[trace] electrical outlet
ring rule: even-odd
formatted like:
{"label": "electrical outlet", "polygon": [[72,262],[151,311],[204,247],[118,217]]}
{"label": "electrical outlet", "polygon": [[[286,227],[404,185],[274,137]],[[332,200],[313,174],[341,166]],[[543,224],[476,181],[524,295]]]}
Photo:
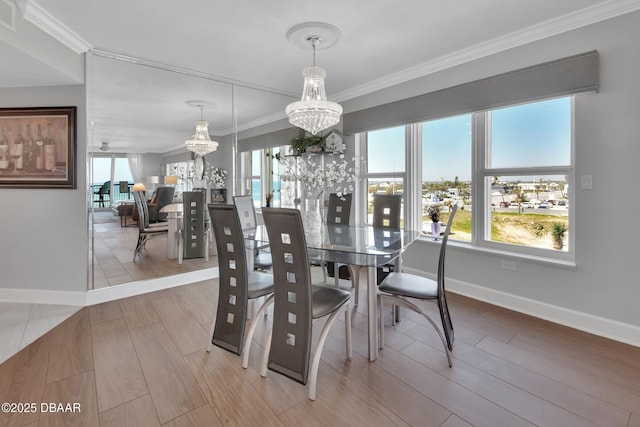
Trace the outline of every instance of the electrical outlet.
{"label": "electrical outlet", "polygon": [[512,271],[516,271],[516,263],[513,261],[509,261],[503,260],[501,263],[502,268],[506,270]]}

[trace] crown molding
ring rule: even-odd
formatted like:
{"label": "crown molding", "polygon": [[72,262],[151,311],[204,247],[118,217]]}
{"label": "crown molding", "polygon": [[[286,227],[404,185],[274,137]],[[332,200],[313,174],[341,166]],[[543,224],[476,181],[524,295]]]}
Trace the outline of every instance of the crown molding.
{"label": "crown molding", "polygon": [[33,0],[15,0],[18,7],[22,13],[24,19],[30,22],[65,45],[76,53],[81,54],[87,52],[92,48],[91,44],[84,39],[48,12]]}
{"label": "crown molding", "polygon": [[331,98],[338,103],[361,96],[418,78],[497,53],[589,25],[632,12],[640,9],[640,0],[611,0],[604,3],[583,9],[579,11],[549,20],[539,24],[481,43],[472,46],[415,66],[342,92],[332,94]]}
{"label": "crown molding", "polygon": [[15,5],[8,0],[0,0],[0,24],[14,33],[16,31],[15,22]]}

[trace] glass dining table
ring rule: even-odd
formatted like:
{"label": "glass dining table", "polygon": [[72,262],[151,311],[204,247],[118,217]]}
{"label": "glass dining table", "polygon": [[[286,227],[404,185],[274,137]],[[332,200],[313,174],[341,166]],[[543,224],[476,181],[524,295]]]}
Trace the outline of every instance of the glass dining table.
{"label": "glass dining table", "polygon": [[[321,224],[315,227],[305,227],[305,234],[310,260],[315,261],[327,261],[367,268],[367,302],[368,324],[368,356],[370,361],[376,360],[378,356],[378,319],[376,295],[377,289],[377,267],[395,262],[400,264],[400,256],[404,250],[420,236],[420,231],[401,229],[378,228],[368,225],[359,225]],[[264,226],[259,226],[254,229],[244,230],[245,238],[260,247],[268,246],[268,237]]]}

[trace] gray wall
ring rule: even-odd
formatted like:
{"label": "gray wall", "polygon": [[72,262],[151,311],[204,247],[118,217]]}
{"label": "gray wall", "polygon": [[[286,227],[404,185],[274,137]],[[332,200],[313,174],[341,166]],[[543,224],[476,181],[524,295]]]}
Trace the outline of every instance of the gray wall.
{"label": "gray wall", "polygon": [[[516,258],[517,272],[501,269],[503,256],[454,247],[449,248],[446,274],[452,278],[450,289],[465,289],[460,284],[471,284],[519,298],[549,304],[603,318],[640,326],[638,303],[640,299],[640,263],[638,259],[637,240],[640,236],[637,215],[640,210],[640,199],[637,195],[640,123],[640,51],[636,45],[640,35],[640,13],[633,13],[480,60],[414,83],[417,91],[440,86],[446,87],[460,81],[471,80],[482,76],[597,48],[601,55],[601,92],[576,95],[575,110],[575,150],[576,182],[584,174],[593,175],[593,190],[575,189],[575,223],[570,231],[575,233],[576,268],[564,267]],[[419,270],[435,271],[436,246],[427,242],[419,242],[403,257],[405,266]],[[393,89],[377,94],[379,99],[388,98]],[[405,84],[401,90],[406,91],[409,85]]]}
{"label": "gray wall", "polygon": [[15,289],[40,289],[74,291],[83,291],[87,289],[87,266],[88,254],[87,231],[86,182],[86,128],[85,87],[79,86],[70,86],[0,89],[0,107],[77,106],[77,148],[76,152],[77,186],[76,190],[50,189],[0,189],[0,287]]}
{"label": "gray wall", "polygon": [[[498,54],[343,103],[346,112],[384,103],[592,49],[600,50],[601,57],[601,93],[577,95],[575,117],[576,177],[585,174],[593,175],[593,190],[576,189],[575,200],[576,267],[565,267],[523,259],[516,259],[517,272],[502,270],[500,264],[505,256],[452,246],[449,252],[447,265],[451,288],[473,285],[479,291],[486,290],[537,303],[539,307],[549,304],[585,314],[640,327],[638,312],[640,264],[636,247],[639,226],[636,216],[640,209],[640,200],[636,193],[640,127],[640,49],[636,48],[640,35],[640,13],[633,13]],[[2,189],[0,216],[0,287],[32,289],[85,290],[86,286],[87,250],[85,183],[85,156],[86,132],[84,126],[85,108],[84,87],[67,87],[0,90],[0,106],[78,105],[78,190],[24,190]],[[418,242],[404,257],[406,267],[434,272],[437,247],[431,242]],[[222,147],[208,160],[217,166],[231,165],[230,140],[220,138]]]}

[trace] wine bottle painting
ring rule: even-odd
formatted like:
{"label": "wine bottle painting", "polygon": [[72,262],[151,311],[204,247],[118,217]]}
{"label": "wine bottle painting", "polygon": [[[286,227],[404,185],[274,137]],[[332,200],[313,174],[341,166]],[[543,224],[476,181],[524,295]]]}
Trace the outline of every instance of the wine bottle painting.
{"label": "wine bottle painting", "polygon": [[76,107],[45,107],[41,108],[0,108],[0,187],[11,188],[67,188],[71,189],[76,187],[75,155],[76,143],[76,125],[75,121]]}

